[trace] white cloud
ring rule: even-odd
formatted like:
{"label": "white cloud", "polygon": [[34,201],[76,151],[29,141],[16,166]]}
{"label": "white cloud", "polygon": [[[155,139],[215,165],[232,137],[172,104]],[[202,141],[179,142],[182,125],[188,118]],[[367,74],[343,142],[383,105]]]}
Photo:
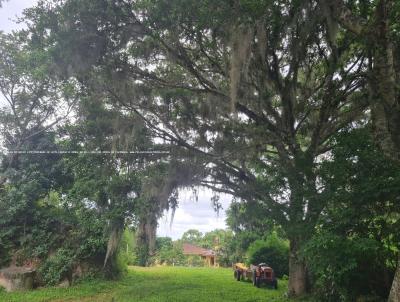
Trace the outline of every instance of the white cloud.
{"label": "white cloud", "polygon": [[196,229],[204,233],[218,228],[223,229],[227,228],[225,221],[226,218],[225,211],[228,208],[231,201],[231,196],[224,194],[220,194],[220,202],[223,208],[218,214],[213,210],[211,198],[212,196],[212,190],[204,189],[198,191],[198,198],[197,202],[190,190],[181,190],[179,194],[179,207],[177,208],[171,225],[170,226],[171,212],[166,212],[159,222],[159,226],[157,232],[158,236],[166,236],[171,237],[174,239],[179,239],[185,231],[192,229]]}
{"label": "white cloud", "polygon": [[13,30],[17,30],[25,27],[25,25],[20,23],[21,24],[16,24],[17,17],[22,17],[22,11],[27,8],[34,6],[38,0],[11,0],[9,1],[2,1],[2,8],[0,8],[0,30],[8,33]]}

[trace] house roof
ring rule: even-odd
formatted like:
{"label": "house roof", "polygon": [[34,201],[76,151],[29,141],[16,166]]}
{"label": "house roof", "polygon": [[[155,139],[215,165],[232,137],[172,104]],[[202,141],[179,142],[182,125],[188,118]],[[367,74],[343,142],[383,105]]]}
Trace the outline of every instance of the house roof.
{"label": "house roof", "polygon": [[214,252],[211,250],[205,249],[201,247],[196,246],[192,244],[187,243],[183,243],[182,248],[183,246],[183,254],[186,255],[193,255],[210,256],[214,256]]}

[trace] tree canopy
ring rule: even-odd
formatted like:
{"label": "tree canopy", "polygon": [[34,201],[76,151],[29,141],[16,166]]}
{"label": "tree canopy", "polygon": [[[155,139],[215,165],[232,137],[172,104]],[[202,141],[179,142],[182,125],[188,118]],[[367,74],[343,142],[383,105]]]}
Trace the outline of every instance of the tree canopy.
{"label": "tree canopy", "polygon": [[[311,270],[322,282],[328,282],[304,254],[308,249],[310,255],[327,239],[347,235],[350,251],[355,237],[362,247],[367,236],[385,241],[386,251],[398,252],[398,242],[393,233],[397,226],[398,202],[397,180],[400,144],[400,101],[398,84],[400,44],[398,19],[400,7],[394,0],[364,1],[323,0],[319,1],[171,0],[148,1],[140,0],[70,0],[62,1],[44,0],[24,12],[28,28],[17,35],[2,36],[0,54],[2,58],[0,88],[11,109],[1,113],[7,148],[27,147],[26,141],[51,134],[62,120],[59,108],[76,113],[75,120],[57,132],[58,137],[48,138],[52,145],[80,149],[105,150],[127,149],[138,150],[168,150],[168,156],[150,155],[137,160],[131,157],[79,156],[73,159],[56,159],[68,168],[72,179],[60,185],[59,192],[67,192],[82,201],[93,201],[105,215],[108,240],[105,261],[116,252],[123,230],[130,223],[135,225],[138,252],[143,265],[147,264],[155,249],[157,220],[166,208],[176,208],[178,188],[202,185],[217,192],[232,194],[235,200],[229,211],[228,223],[237,236],[242,236],[237,251],[239,256],[256,239],[278,232],[289,241],[289,295],[302,296],[309,288]],[[398,267],[390,298],[395,302],[400,286],[400,272]],[[188,231],[185,241],[199,243],[202,234]],[[388,159],[379,157],[368,134],[368,130]],[[4,159],[4,167],[12,166],[18,158],[12,155]],[[11,176],[2,176],[2,187],[11,182]],[[318,263],[318,268],[332,264]],[[372,225],[363,221],[372,218]],[[45,187],[45,192],[57,187]],[[218,209],[218,198],[213,201]]]}

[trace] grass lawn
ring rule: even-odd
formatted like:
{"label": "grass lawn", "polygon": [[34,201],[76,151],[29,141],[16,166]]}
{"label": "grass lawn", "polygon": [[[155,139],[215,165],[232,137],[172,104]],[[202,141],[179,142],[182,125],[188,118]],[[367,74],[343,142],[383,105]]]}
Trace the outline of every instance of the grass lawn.
{"label": "grass lawn", "polygon": [[284,296],[287,289],[287,281],[280,281],[278,290],[266,288],[255,288],[251,283],[234,281],[232,269],[214,268],[155,267],[147,268],[131,267],[127,275],[119,281],[105,281],[99,280],[83,282],[67,289],[59,288],[44,288],[28,292],[8,293],[0,290],[0,302],[23,302],[52,301],[106,301],[110,302],[135,301],[182,301],[186,302],[201,301],[266,301],[270,302],[277,301],[288,301]]}

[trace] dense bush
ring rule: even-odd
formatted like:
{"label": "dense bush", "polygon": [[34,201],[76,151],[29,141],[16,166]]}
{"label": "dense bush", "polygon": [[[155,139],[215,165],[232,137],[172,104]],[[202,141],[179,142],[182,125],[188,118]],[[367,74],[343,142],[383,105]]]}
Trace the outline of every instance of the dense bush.
{"label": "dense bush", "polygon": [[264,240],[257,240],[252,243],[249,247],[247,251],[247,263],[255,265],[261,263],[265,263],[273,268],[277,277],[281,277],[288,274],[289,268],[289,246],[287,241],[281,238],[274,232]]}
{"label": "dense bush", "polygon": [[[54,285],[66,278],[71,279],[73,268],[83,264],[87,271],[100,273],[102,267],[107,244],[107,238],[104,232],[105,218],[98,213],[96,209],[90,208],[78,201],[63,198],[53,190],[49,194],[29,204],[22,198],[15,204],[22,204],[21,209],[0,220],[0,226],[5,226],[0,229],[0,240],[5,243],[0,250],[4,257],[0,266],[8,266],[12,260],[14,264],[21,265],[34,262],[38,267],[41,284],[46,285]],[[12,224],[4,224],[12,218],[24,222],[23,227],[12,227]],[[10,200],[3,199],[0,203],[0,207],[4,206],[11,211]]]}
{"label": "dense bush", "polygon": [[[384,279],[391,280],[393,276],[386,267],[385,259],[388,259],[387,251],[382,250],[381,244],[372,238],[350,237],[344,237],[329,233],[325,233],[314,237],[307,245],[305,249],[305,255],[315,282],[314,287],[316,296],[325,301],[355,301],[363,296],[378,297],[382,298],[374,298],[378,301],[384,300],[387,289],[384,288]],[[393,269],[396,262],[392,262]]]}
{"label": "dense bush", "polygon": [[64,248],[60,248],[55,254],[47,258],[39,268],[39,272],[44,283],[48,285],[54,285],[65,279],[71,280],[73,265],[75,259],[73,251]]}
{"label": "dense bush", "polygon": [[169,237],[167,241],[166,238],[157,238],[157,244],[156,263],[168,265],[172,265],[177,266],[186,265],[186,260],[183,254],[182,245],[180,241],[173,242]]}
{"label": "dense bush", "polygon": [[303,251],[312,274],[314,291],[320,301],[355,301],[362,298],[386,300],[390,289],[397,258],[400,239],[399,232],[399,206],[398,197],[400,193],[400,169],[384,157],[374,144],[367,128],[340,132],[336,137],[336,143],[331,152],[331,161],[325,162],[321,167],[323,172],[321,182],[331,190],[326,190],[325,197],[329,201],[320,217],[316,234],[308,243]]}

